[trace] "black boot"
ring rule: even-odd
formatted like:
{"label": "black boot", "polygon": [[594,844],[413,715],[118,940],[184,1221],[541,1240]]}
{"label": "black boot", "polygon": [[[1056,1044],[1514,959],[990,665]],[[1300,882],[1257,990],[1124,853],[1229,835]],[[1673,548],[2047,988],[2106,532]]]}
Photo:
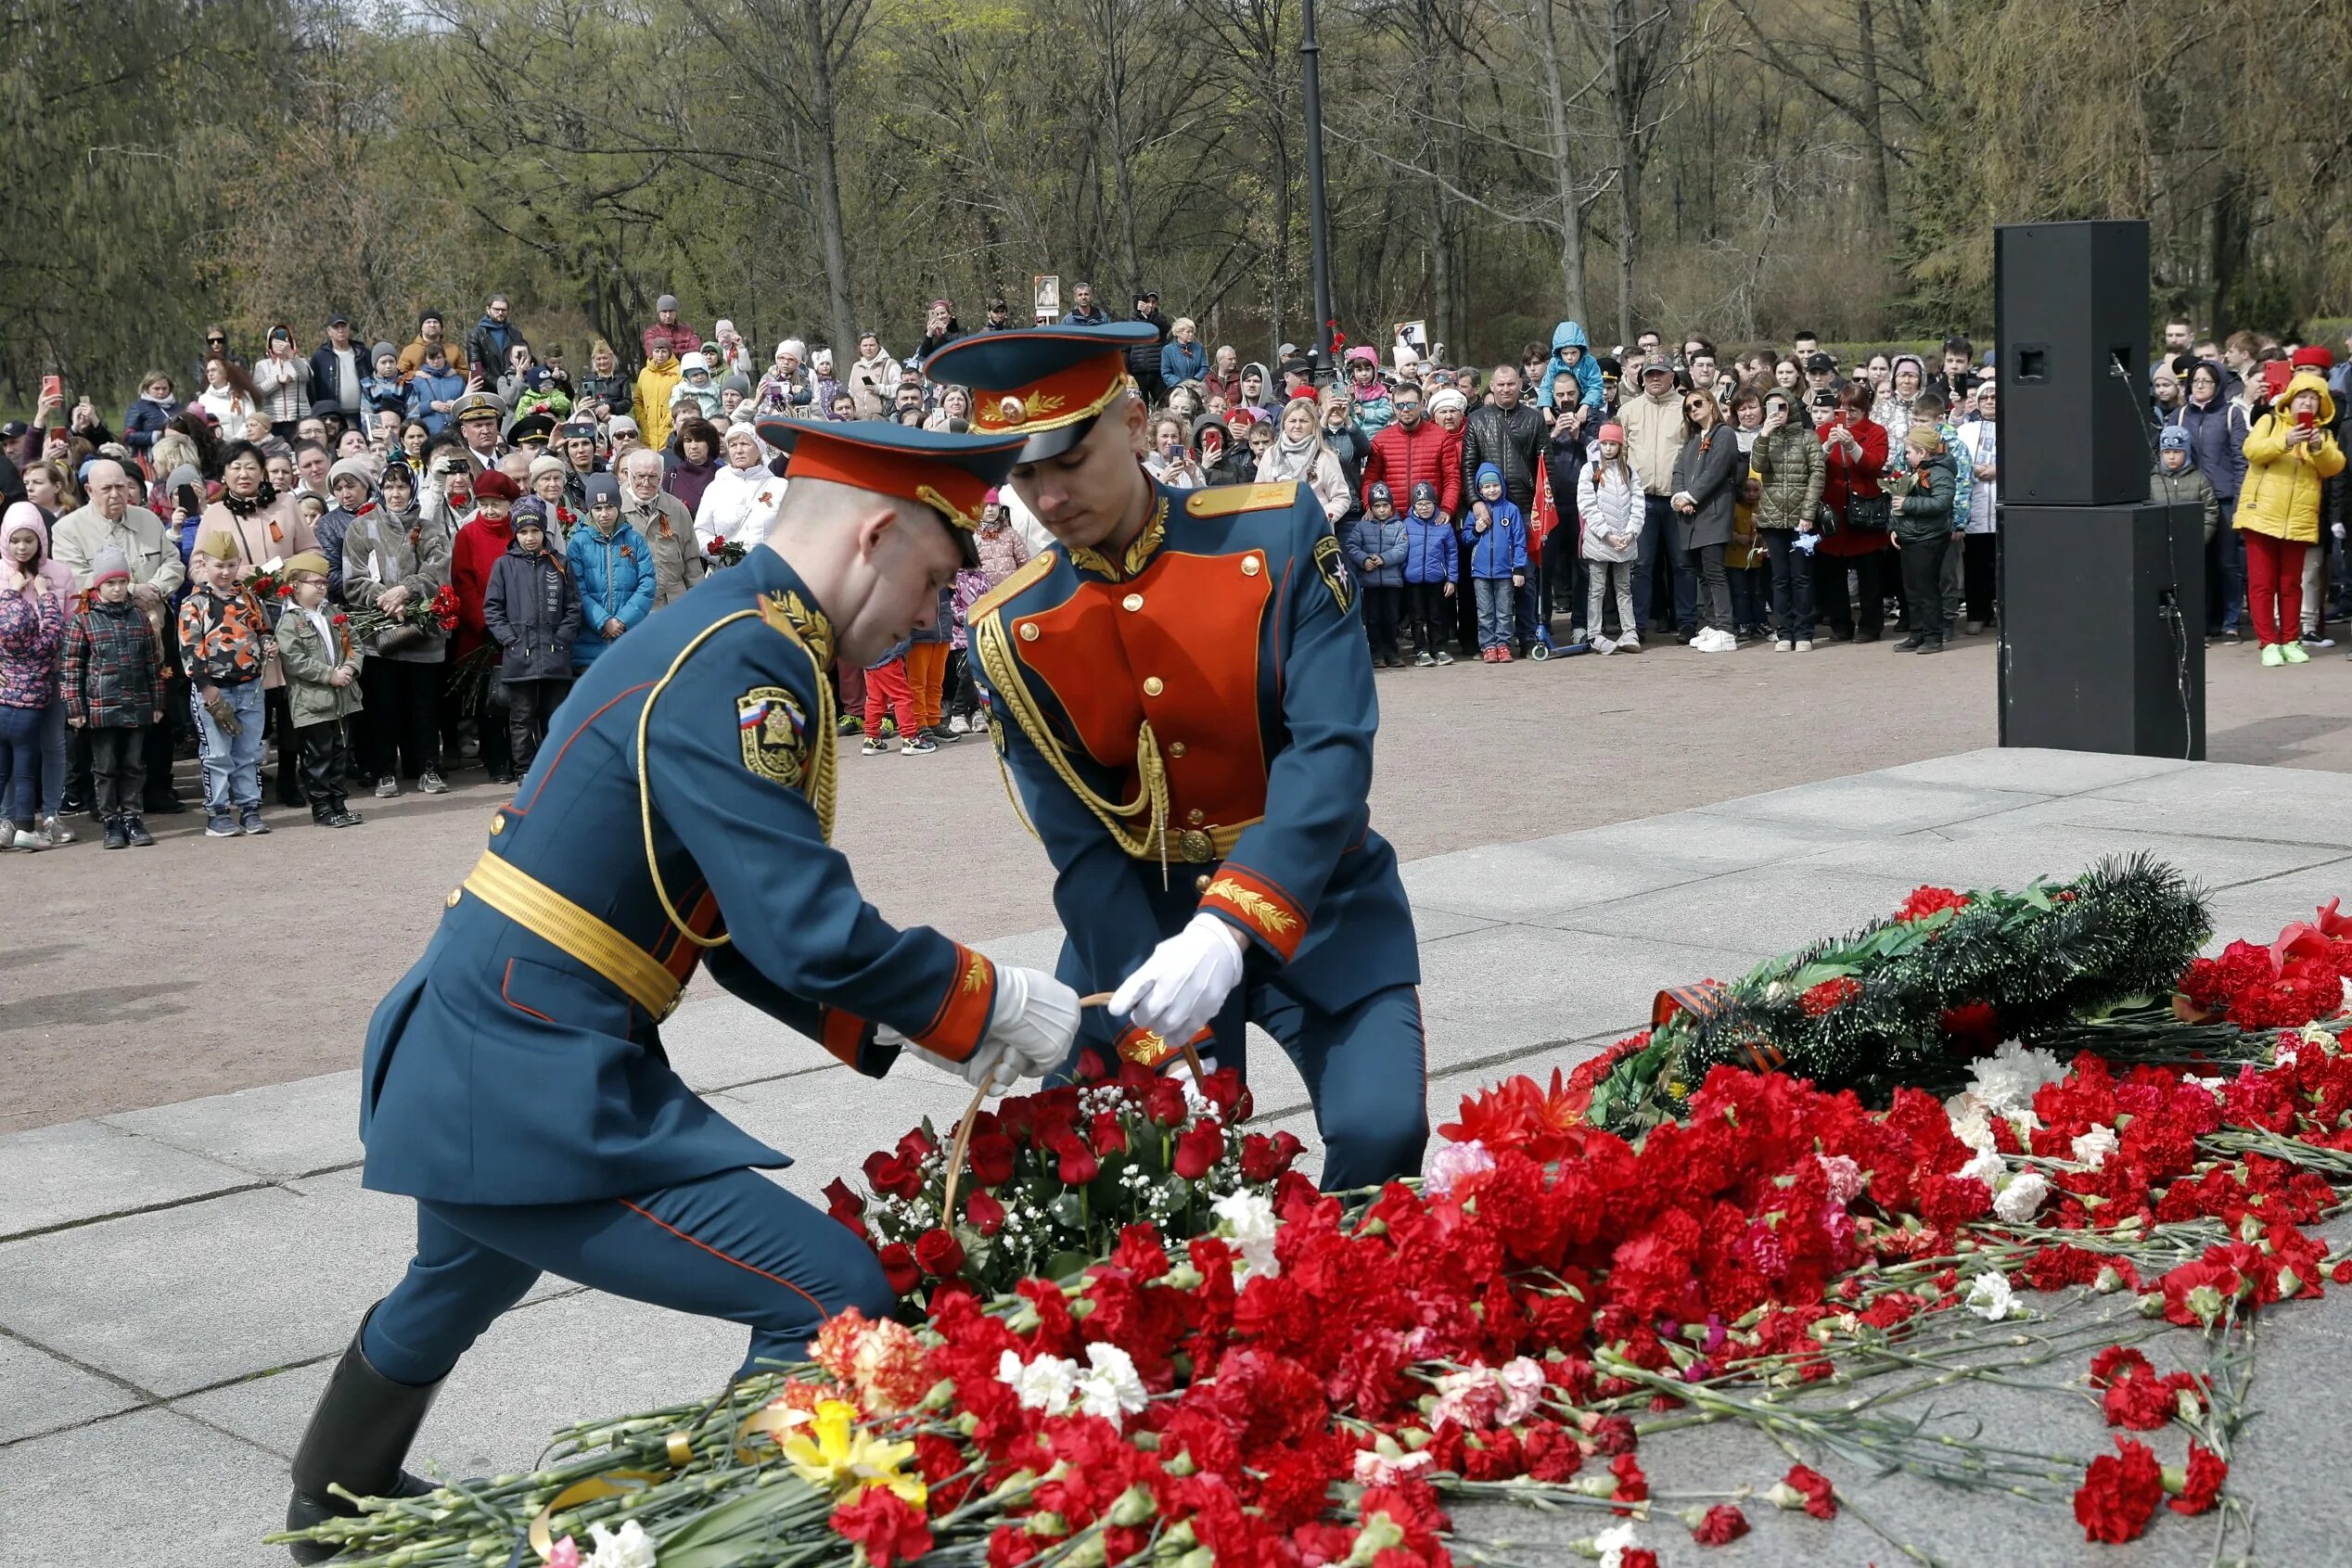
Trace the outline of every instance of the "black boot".
{"label": "black boot", "polygon": [[134,814],[125,817],[123,823],[126,840],[131,847],[152,847],[156,841],[146,827],[140,816]]}
{"label": "black boot", "polygon": [[111,850],[128,848],[128,839],[124,818],[119,815],[109,815],[105,820],[103,848]]}
{"label": "black boot", "polygon": [[[395,1383],[375,1370],[363,1354],[361,1334],[355,1334],[322,1395],[299,1446],[291,1466],[293,1490],[287,1515],[288,1530],[303,1530],[331,1518],[354,1516],[358,1510],[328,1490],[337,1484],[356,1496],[423,1496],[435,1488],[402,1469],[406,1454],[441,1384],[416,1387]],[[329,1543],[308,1541],[288,1546],[298,1563],[321,1563],[337,1553]]]}

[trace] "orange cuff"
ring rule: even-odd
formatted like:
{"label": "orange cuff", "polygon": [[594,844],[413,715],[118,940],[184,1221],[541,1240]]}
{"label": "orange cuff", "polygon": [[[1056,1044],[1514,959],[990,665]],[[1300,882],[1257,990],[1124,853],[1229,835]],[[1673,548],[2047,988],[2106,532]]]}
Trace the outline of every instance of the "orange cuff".
{"label": "orange cuff", "polygon": [[1199,908],[1223,916],[1271,948],[1286,963],[1293,958],[1309,924],[1304,912],[1280,887],[1243,868],[1228,865],[1216,875],[1203,894]]}
{"label": "orange cuff", "polygon": [[867,1021],[837,1009],[826,1007],[821,1009],[822,1043],[828,1052],[855,1071],[859,1068],[863,1046],[872,1027]]}
{"label": "orange cuff", "polygon": [[969,1058],[985,1034],[991,1015],[996,981],[993,965],[986,957],[954,943],[956,961],[949,988],[931,1022],[913,1039],[913,1042],[950,1061],[960,1063]]}
{"label": "orange cuff", "polygon": [[[1116,1052],[1121,1060],[1156,1071],[1176,1054],[1178,1049],[1159,1035],[1130,1025],[1118,1035],[1116,1042]],[[1213,1041],[1213,1026],[1205,1026],[1193,1037],[1192,1044],[1198,1048],[1203,1042]]]}

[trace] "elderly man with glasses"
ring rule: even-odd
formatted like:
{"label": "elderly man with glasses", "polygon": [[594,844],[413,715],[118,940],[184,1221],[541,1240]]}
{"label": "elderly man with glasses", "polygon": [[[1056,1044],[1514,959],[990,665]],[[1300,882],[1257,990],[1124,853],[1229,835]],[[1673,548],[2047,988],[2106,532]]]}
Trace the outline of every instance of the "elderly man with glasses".
{"label": "elderly man with glasses", "polygon": [[[185,581],[185,567],[162,519],[136,501],[142,488],[121,464],[110,459],[98,459],[88,468],[89,503],[59,518],[52,531],[52,556],[74,574],[77,590],[91,590],[96,556],[109,546],[121,552],[130,570],[134,597],[154,627],[163,628],[170,597]],[[168,814],[185,809],[171,792],[173,724],[150,725],[145,732],[147,781],[142,804],[145,814]],[[69,801],[90,800],[90,747],[86,732],[69,734],[65,794]]]}

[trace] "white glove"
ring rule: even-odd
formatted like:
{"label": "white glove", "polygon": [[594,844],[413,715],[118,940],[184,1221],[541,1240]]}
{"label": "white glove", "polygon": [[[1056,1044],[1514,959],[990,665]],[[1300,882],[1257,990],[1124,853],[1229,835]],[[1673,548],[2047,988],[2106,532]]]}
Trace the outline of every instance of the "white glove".
{"label": "white glove", "polygon": [[1244,939],[1238,931],[1216,915],[1197,912],[1182,931],[1158,944],[1150,957],[1116,990],[1107,1006],[1113,1014],[1128,1014],[1132,1023],[1177,1047],[1188,1041],[1213,1019],[1242,975]]}
{"label": "white glove", "polygon": [[[1015,966],[998,966],[995,1003],[988,1030],[969,1056],[960,1064],[909,1041],[903,1048],[919,1059],[974,1086],[1000,1094],[1022,1078],[1040,1077],[1062,1063],[1074,1040],[1080,1013],[1077,993],[1046,972]],[[903,1042],[903,1038],[885,1026],[877,1037],[885,1042]]]}

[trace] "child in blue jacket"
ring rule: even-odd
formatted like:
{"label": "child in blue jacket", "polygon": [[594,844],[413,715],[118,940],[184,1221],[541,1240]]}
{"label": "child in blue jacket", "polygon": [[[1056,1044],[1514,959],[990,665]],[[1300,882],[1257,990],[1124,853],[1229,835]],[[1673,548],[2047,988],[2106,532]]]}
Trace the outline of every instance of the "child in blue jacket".
{"label": "child in blue jacket", "polygon": [[1454,596],[1459,567],[1459,540],[1452,524],[1438,515],[1435,485],[1425,480],[1413,484],[1404,522],[1406,542],[1402,573],[1406,607],[1417,653],[1415,666],[1450,665],[1454,660],[1444,645],[1446,631],[1453,619],[1450,600]]}
{"label": "child in blue jacket", "polygon": [[[1576,321],[1563,321],[1555,327],[1552,342],[1553,351],[1535,398],[1537,407],[1553,410],[1557,416],[1577,417],[1581,410],[1580,424],[1596,418],[1604,407],[1604,386],[1600,366],[1590,347],[1584,329]],[[1557,385],[1565,379],[1572,385]]]}
{"label": "child in blue jacket", "polygon": [[1374,662],[1389,668],[1402,667],[1398,642],[1400,600],[1404,593],[1404,565],[1409,547],[1405,522],[1395,509],[1391,491],[1384,482],[1375,482],[1369,488],[1367,514],[1341,528],[1343,554],[1358,580],[1364,624]]}
{"label": "child in blue jacket", "polygon": [[1471,568],[1476,589],[1481,657],[1485,663],[1511,662],[1510,645],[1515,617],[1515,590],[1524,584],[1528,559],[1525,516],[1509,498],[1498,465],[1483,462],[1476,472],[1477,496],[1487,504],[1488,518],[1472,522]]}
{"label": "child in blue jacket", "polygon": [[657,583],[657,569],[646,538],[622,517],[618,480],[611,475],[589,475],[585,482],[588,514],[585,525],[575,528],[565,549],[569,567],[578,588],[582,615],[581,630],[570,650],[574,669],[585,669],[606,644],[642,622],[652,610]]}

